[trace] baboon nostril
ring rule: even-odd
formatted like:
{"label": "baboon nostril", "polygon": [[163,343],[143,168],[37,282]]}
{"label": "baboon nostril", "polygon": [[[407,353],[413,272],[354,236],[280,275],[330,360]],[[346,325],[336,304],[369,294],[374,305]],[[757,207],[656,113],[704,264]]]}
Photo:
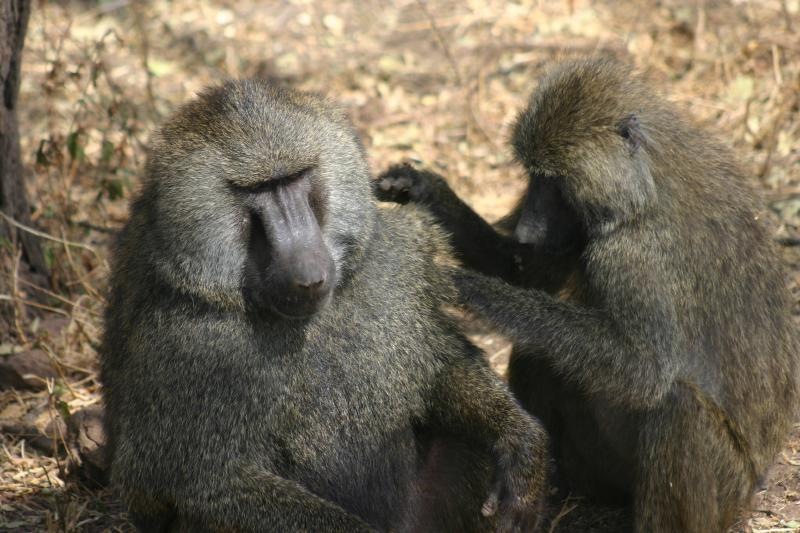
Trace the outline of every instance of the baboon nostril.
{"label": "baboon nostril", "polygon": [[325,280],[324,279],[320,279],[315,281],[295,281],[296,288],[309,292],[319,290],[322,286]]}

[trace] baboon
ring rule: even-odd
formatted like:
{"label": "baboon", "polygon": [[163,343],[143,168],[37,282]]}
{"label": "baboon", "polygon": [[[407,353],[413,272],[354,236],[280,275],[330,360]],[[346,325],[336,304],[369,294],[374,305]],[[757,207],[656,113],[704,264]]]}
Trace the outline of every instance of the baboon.
{"label": "baboon", "polygon": [[535,525],[546,472],[546,435],[539,424],[521,407],[440,307],[455,301],[456,291],[440,262],[448,253],[447,239],[434,230],[428,214],[376,208],[362,146],[345,115],[324,98],[272,86],[263,81],[239,81],[209,89],[179,110],[152,141],[141,192],[131,205],[131,216],[116,246],[101,363],[112,461],[111,478],[127,505],[133,522],[144,531],[434,531],[529,530]]}
{"label": "baboon", "polygon": [[470,270],[454,274],[462,299],[515,342],[508,373],[511,390],[550,433],[558,475],[572,488],[599,499],[631,502],[636,532],[720,532],[733,523],[782,443],[796,412],[798,389],[798,343],[790,317],[784,277],[755,207],[755,200],[731,151],[685,120],[629,68],[613,60],[592,58],[561,64],[545,77],[515,122],[511,145],[530,178],[527,194],[496,231],[456,197],[440,176],[406,166],[394,167],[376,181],[379,198],[425,204],[450,234],[458,254]]}

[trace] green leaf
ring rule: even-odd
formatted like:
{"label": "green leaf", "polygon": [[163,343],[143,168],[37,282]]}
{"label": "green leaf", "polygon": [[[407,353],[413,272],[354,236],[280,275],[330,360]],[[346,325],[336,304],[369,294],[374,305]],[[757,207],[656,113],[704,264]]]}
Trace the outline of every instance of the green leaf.
{"label": "green leaf", "polygon": [[20,353],[24,351],[24,347],[8,343],[4,344],[0,344],[0,355],[3,356],[11,355],[16,353]]}
{"label": "green leaf", "polygon": [[114,150],[115,148],[113,143],[107,140],[102,141],[101,156],[101,162],[105,164],[109,163],[114,154]]}
{"label": "green leaf", "polygon": [[67,136],[66,143],[68,151],[72,159],[82,161],[85,155],[83,146],[80,141],[80,132],[76,131],[71,133]]}
{"label": "green leaf", "polygon": [[53,248],[47,245],[44,250],[44,256],[46,264],[48,269],[52,269],[55,262],[55,252]]}
{"label": "green leaf", "polygon": [[36,154],[36,165],[46,166],[49,164],[49,160],[45,151],[46,140],[41,140],[38,147]]}
{"label": "green leaf", "polygon": [[6,522],[0,522],[0,527],[10,530],[24,527],[29,525],[29,523],[25,521],[10,521]]}
{"label": "green leaf", "polygon": [[103,179],[102,184],[103,188],[107,194],[109,199],[113,201],[124,197],[124,188],[123,183],[121,179]]}
{"label": "green leaf", "polygon": [[173,72],[177,69],[177,65],[175,63],[154,58],[149,58],[147,66],[151,74],[155,77],[160,77],[171,74]]}
{"label": "green leaf", "polygon": [[70,413],[68,404],[62,400],[58,400],[55,404],[56,408],[64,421],[68,421],[70,417]]}

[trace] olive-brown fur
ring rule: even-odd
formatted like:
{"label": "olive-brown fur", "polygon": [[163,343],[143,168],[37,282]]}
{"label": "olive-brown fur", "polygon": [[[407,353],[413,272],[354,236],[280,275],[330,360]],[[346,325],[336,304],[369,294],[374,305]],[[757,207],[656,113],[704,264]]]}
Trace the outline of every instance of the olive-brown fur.
{"label": "olive-brown fur", "polygon": [[[704,130],[694,126],[626,66],[612,60],[590,59],[559,64],[543,79],[515,123],[512,143],[516,156],[530,177],[529,193],[501,225],[514,232],[513,237],[489,226],[452,194],[440,177],[408,168],[393,168],[376,183],[382,198],[398,198],[402,193],[427,206],[451,235],[458,255],[477,272],[463,271],[455,275],[464,301],[511,337],[515,344],[509,367],[510,387],[528,409],[543,421],[551,435],[558,471],[571,487],[599,499],[628,500],[633,505],[636,532],[723,532],[738,516],[781,445],[797,412],[799,351],[783,273],[767,231],[759,219],[759,204],[733,154]],[[541,190],[552,196],[553,201],[535,201]]]}

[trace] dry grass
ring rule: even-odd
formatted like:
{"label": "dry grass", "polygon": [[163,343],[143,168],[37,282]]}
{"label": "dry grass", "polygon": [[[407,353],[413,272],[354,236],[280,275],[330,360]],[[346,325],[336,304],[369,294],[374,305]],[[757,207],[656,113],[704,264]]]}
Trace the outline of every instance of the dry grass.
{"label": "dry grass", "polygon": [[[648,71],[687,112],[731,143],[751,170],[753,183],[764,193],[766,214],[778,239],[797,239],[800,229],[800,0],[734,0],[714,2],[554,1],[396,1],[390,7],[379,1],[294,0],[281,2],[157,0],[150,2],[76,1],[38,2],[30,23],[24,60],[20,117],[24,161],[30,171],[29,188],[37,226],[54,238],[44,243],[55,289],[49,294],[17,275],[15,250],[7,250],[1,273],[12,289],[0,302],[15,309],[14,331],[0,332],[0,353],[37,347],[54,359],[60,373],[40,392],[0,391],[0,422],[48,429],[52,443],[58,445],[61,413],[98,402],[96,352],[108,265],[106,260],[110,238],[126,219],[127,205],[141,174],[148,134],[169,112],[203,86],[227,77],[268,76],[333,96],[346,106],[363,136],[375,171],[404,158],[419,159],[445,172],[455,189],[489,218],[499,218],[524,187],[506,144],[509,123],[534,86],[543,66],[555,58],[594,52],[613,53]],[[64,480],[65,455],[30,448],[36,439],[2,434],[0,438],[0,528],[24,531],[129,530],[120,506],[108,492],[93,492]],[[794,531],[800,529],[800,438],[796,434],[755,502],[755,510],[735,531]],[[800,246],[785,246],[796,301],[800,301]],[[477,336],[500,371],[508,345],[490,335]]]}

